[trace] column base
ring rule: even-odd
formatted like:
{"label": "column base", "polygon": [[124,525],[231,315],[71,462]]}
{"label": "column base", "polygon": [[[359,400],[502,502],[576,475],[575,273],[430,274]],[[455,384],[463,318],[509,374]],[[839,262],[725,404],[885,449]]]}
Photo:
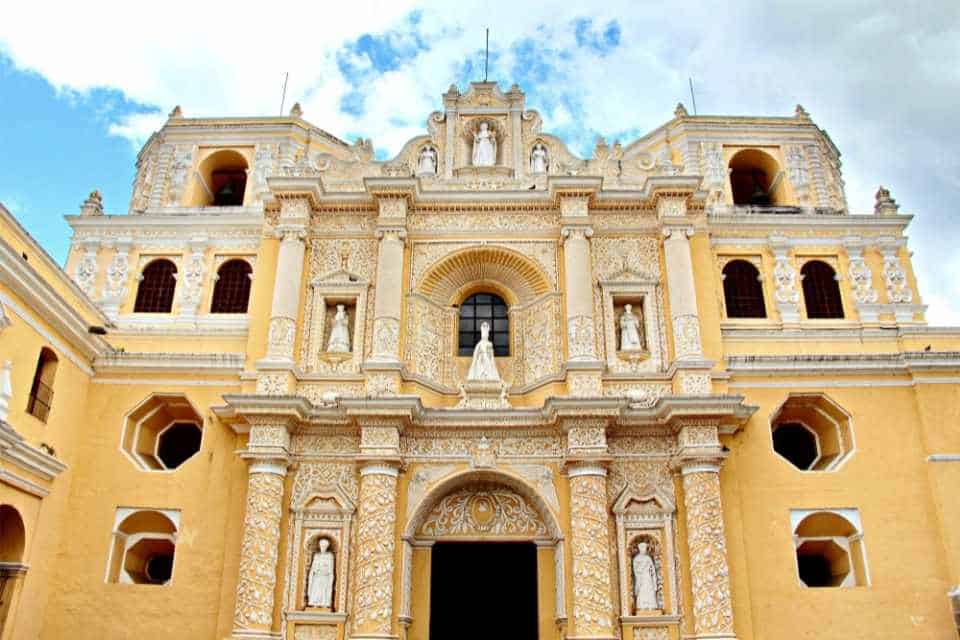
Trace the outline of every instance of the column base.
{"label": "column base", "polygon": [[688,636],[684,636],[685,640],[736,640],[736,635],[731,633],[720,633],[716,634],[696,634]]}
{"label": "column base", "polygon": [[376,634],[356,634],[350,636],[350,640],[399,640],[399,635]]}
{"label": "column base", "polygon": [[616,636],[612,635],[604,636],[606,635],[566,635],[564,640],[617,640]]}

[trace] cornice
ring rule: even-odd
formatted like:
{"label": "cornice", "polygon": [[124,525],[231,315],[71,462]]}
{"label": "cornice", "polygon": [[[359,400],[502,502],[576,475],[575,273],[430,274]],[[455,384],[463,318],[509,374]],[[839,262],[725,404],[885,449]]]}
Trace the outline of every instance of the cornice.
{"label": "cornice", "polygon": [[239,353],[152,353],[114,352],[101,355],[93,363],[96,375],[143,373],[156,374],[231,374],[239,376],[243,370],[245,361],[245,354]]}
{"label": "cornice", "polygon": [[227,211],[211,212],[209,207],[177,207],[151,211],[140,214],[115,214],[99,216],[87,216],[69,215],[63,217],[75,232],[102,229],[120,230],[128,229],[131,235],[136,236],[140,230],[149,229],[153,231],[167,230],[180,235],[187,229],[201,231],[207,235],[215,235],[219,229],[227,230],[248,229],[259,232],[264,222],[263,210],[255,207],[231,208]]}
{"label": "cornice", "polygon": [[883,354],[798,355],[750,355],[728,356],[726,360],[727,368],[734,378],[752,376],[761,377],[811,375],[856,375],[860,374],[907,375],[929,372],[954,372],[960,369],[960,351],[931,352],[907,352]]}
{"label": "cornice", "polygon": [[[706,218],[710,231],[741,231],[745,229],[778,231],[789,230],[808,231],[812,228],[819,229],[849,228],[859,230],[888,230],[893,233],[901,233],[913,219],[912,215],[883,216],[838,214],[834,215],[810,214],[748,214],[708,212]],[[726,242],[733,244],[739,242],[739,238],[721,238]],[[817,237],[809,237],[809,243],[815,243]],[[748,242],[756,242],[757,238],[748,238]]]}
{"label": "cornice", "polygon": [[[68,467],[63,462],[41,450],[32,446],[10,425],[4,421],[0,421],[0,459],[10,463],[29,473],[48,481],[52,480]],[[24,482],[30,482],[23,479],[18,479]]]}
{"label": "cornice", "polygon": [[[44,278],[39,275],[6,241],[0,240],[0,281],[25,303],[32,313],[40,317],[70,345],[89,361],[101,354],[113,349],[102,337],[89,333],[90,323],[82,317],[76,308],[61,297]],[[109,320],[88,301],[90,300],[79,290],[74,292],[87,308],[83,310],[91,316],[92,322],[108,326]],[[59,267],[54,266],[54,273],[61,277],[61,281],[69,280]]]}

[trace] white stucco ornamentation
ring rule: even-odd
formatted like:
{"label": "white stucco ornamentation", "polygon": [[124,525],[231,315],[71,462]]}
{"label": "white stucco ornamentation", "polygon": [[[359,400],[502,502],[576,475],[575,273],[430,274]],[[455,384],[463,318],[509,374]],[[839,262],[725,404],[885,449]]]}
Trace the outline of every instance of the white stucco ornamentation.
{"label": "white stucco ornamentation", "polygon": [[330,541],[322,537],[318,543],[318,549],[314,554],[310,563],[307,598],[307,606],[326,608],[330,608],[332,604],[335,573],[335,556],[329,549]]}
{"label": "white stucco ornamentation", "polygon": [[888,302],[895,304],[910,304],[913,300],[913,293],[907,280],[906,272],[901,263],[895,249],[883,249],[884,265],[884,269],[883,274],[887,292]]}
{"label": "white stucco ornamentation", "polygon": [[396,474],[373,472],[361,474],[356,535],[356,559],[354,563],[353,592],[354,629],[356,635],[377,635],[390,636],[392,629],[394,562],[394,532],[396,520]]}
{"label": "white stucco ornamentation", "polygon": [[280,535],[280,523],[283,507],[283,476],[271,473],[251,473],[248,482],[246,512],[244,521],[240,557],[240,564],[234,624],[235,630],[269,630],[273,621],[274,596]]}
{"label": "white stucco ornamentation", "polygon": [[606,507],[606,479],[603,473],[587,473],[570,476],[571,537],[570,544],[573,557],[573,601],[572,620],[573,632],[576,636],[599,638],[613,638],[613,604],[611,598],[610,560],[608,543],[609,533],[609,519]]}
{"label": "white stucco ornamentation", "polygon": [[84,252],[76,268],[74,279],[82,291],[91,299],[95,298],[96,292],[96,280],[98,273],[98,264],[97,257],[99,246],[99,241],[90,241],[84,242]]}
{"label": "white stucco ornamentation", "polygon": [[873,288],[872,277],[872,273],[869,267],[866,263],[862,254],[851,255],[848,270],[848,272],[853,289],[854,300],[859,304],[875,304],[878,300],[878,292]]}
{"label": "white stucco ornamentation", "polygon": [[437,503],[425,518],[418,531],[419,535],[430,537],[451,536],[522,536],[545,537],[548,529],[537,512],[522,496],[506,486],[490,485],[467,487],[446,496]]}
{"label": "white stucco ornamentation", "polygon": [[785,252],[775,252],[774,278],[775,286],[775,299],[783,322],[797,322],[800,317],[799,305],[800,301],[800,294],[798,288],[798,275],[796,269]]}

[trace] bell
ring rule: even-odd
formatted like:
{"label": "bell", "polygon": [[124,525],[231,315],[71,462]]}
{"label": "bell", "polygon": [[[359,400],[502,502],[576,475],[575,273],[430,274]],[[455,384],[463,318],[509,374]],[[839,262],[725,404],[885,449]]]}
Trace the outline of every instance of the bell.
{"label": "bell", "polygon": [[750,197],[750,201],[752,205],[765,205],[769,204],[769,196],[754,175],[754,188]]}
{"label": "bell", "polygon": [[232,199],[234,192],[232,186],[232,182],[227,182],[217,195],[222,199],[227,200]]}

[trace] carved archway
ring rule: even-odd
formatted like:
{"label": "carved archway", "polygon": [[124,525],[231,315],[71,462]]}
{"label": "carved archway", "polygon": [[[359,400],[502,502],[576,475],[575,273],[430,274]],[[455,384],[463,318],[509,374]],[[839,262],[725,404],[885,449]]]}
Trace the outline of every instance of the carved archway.
{"label": "carved archway", "polygon": [[[452,474],[434,484],[409,514],[403,534],[402,590],[400,620],[409,626],[416,615],[422,618],[429,609],[428,602],[415,603],[411,585],[414,565],[414,548],[430,547],[435,541],[529,541],[552,552],[555,607],[554,620],[566,619],[564,598],[565,588],[563,537],[558,515],[536,488],[521,477],[505,470],[475,469]],[[515,518],[511,524],[505,521],[510,517]]]}

